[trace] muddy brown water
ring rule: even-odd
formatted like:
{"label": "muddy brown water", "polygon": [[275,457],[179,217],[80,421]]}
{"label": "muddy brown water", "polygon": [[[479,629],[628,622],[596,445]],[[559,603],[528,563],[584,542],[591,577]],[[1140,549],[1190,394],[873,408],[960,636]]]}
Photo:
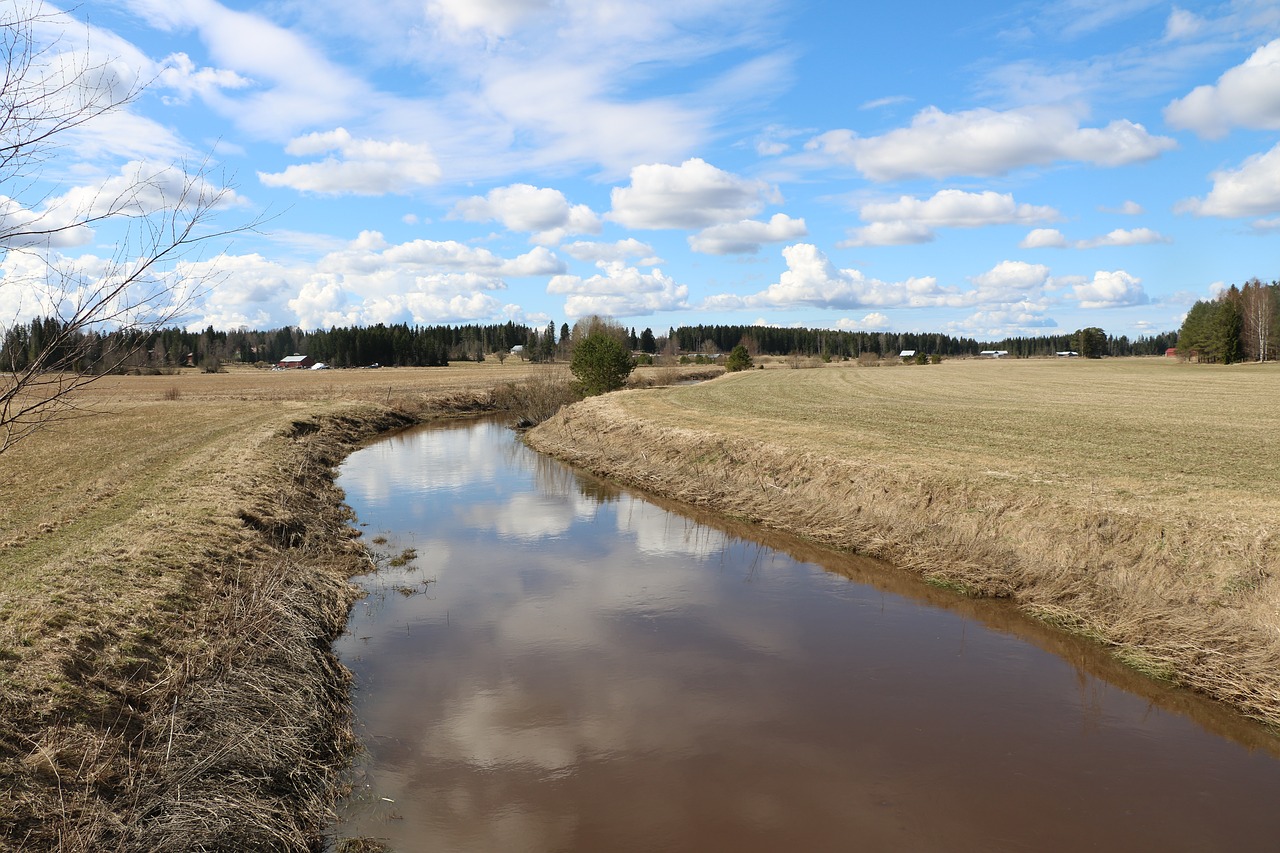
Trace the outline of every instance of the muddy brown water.
{"label": "muddy brown water", "polygon": [[355,674],[358,727],[367,749],[334,836],[380,838],[399,851],[1272,851],[1280,849],[1280,750],[1271,734],[1212,703],[1133,675],[1094,648],[1022,619],[999,603],[970,601],[915,581],[892,568],[664,506],[575,471],[527,449],[500,423],[478,422],[402,433],[351,455],[338,478],[369,539],[390,556],[415,548],[415,559],[368,576],[338,653]]}

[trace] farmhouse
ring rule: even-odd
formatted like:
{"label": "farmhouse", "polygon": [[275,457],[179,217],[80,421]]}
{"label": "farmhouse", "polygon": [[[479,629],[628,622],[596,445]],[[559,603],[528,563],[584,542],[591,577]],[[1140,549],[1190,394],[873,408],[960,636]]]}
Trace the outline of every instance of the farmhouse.
{"label": "farmhouse", "polygon": [[1005,357],[1009,354],[1008,351],[1002,350],[984,350],[979,353],[979,357],[992,358],[1000,358]]}
{"label": "farmhouse", "polygon": [[900,358],[907,359],[914,358],[916,354],[916,350],[912,349],[905,349],[900,352]]}
{"label": "farmhouse", "polygon": [[1078,357],[1079,353],[1075,351],[1056,351],[1056,356],[1060,358],[1065,358]]}
{"label": "farmhouse", "polygon": [[284,358],[277,363],[277,367],[284,369],[305,369],[309,368],[314,364],[314,360],[310,356],[295,354]]}

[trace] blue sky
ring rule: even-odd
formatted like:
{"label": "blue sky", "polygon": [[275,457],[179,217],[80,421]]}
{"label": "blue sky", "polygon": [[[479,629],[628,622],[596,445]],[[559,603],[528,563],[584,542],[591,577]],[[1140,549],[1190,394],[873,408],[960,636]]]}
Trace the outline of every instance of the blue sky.
{"label": "blue sky", "polygon": [[[1131,336],[1177,328],[1190,303],[1255,276],[1274,280],[1280,239],[1280,4],[1258,0],[1175,4],[1145,0],[864,4],[790,0],[280,0],[258,3],[205,0],[89,0],[41,28],[53,55],[86,48],[119,81],[150,81],[143,95],[118,114],[70,137],[24,195],[9,187],[4,217],[76,194],[92,195],[142,169],[206,162],[235,188],[216,222],[228,226],[266,217],[258,231],[238,235],[222,256],[192,259],[176,274],[219,276],[186,320],[193,327],[317,327],[373,323],[566,322],[595,312],[659,332],[686,323],[755,323],[869,330],[936,331],[982,338],[1069,332],[1088,324]],[[111,252],[111,230],[78,230],[50,249],[89,268]],[[19,314],[35,303],[9,292],[0,309]],[[23,260],[11,252],[2,267],[12,283]]]}

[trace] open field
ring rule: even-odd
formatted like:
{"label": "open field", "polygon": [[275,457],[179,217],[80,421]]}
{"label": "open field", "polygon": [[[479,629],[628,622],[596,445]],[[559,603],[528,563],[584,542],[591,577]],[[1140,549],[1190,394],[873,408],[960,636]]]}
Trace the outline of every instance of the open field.
{"label": "open field", "polygon": [[369,565],[363,550],[353,544],[329,468],[360,440],[419,418],[486,407],[494,385],[544,371],[544,367],[494,362],[445,368],[273,373],[248,369],[216,375],[198,373],[104,378],[80,394],[86,416],[55,424],[0,456],[0,849],[80,850],[307,849],[328,810],[349,739],[346,677],[328,652],[328,641],[342,629],[353,592],[346,578]]}
{"label": "open field", "polygon": [[531,445],[624,482],[840,547],[887,559],[943,585],[973,594],[1010,597],[1031,615],[1097,639],[1138,670],[1200,690],[1274,726],[1280,724],[1280,587],[1276,519],[1280,518],[1280,366],[1198,367],[1155,358],[1093,361],[948,361],[940,365],[748,371],[696,386],[637,391],[587,400],[529,433]]}

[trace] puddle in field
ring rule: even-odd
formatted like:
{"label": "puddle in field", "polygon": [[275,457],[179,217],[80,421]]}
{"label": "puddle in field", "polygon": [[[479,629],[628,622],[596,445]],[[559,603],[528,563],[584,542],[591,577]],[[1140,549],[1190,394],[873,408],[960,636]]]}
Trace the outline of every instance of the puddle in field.
{"label": "puddle in field", "polygon": [[926,851],[1271,850],[1280,832],[1280,762],[1271,736],[1209,703],[1137,678],[1090,647],[1026,622],[997,604],[963,601],[880,566],[750,530],[692,519],[580,474],[523,447],[501,423],[481,422],[405,432],[359,451],[344,464],[339,481],[370,539],[384,535],[388,555],[416,548],[416,560],[363,579],[370,595],[356,605],[338,653],[356,675],[356,713],[367,749],[356,794],[344,807],[336,835],[379,837],[399,851],[900,850]]}

